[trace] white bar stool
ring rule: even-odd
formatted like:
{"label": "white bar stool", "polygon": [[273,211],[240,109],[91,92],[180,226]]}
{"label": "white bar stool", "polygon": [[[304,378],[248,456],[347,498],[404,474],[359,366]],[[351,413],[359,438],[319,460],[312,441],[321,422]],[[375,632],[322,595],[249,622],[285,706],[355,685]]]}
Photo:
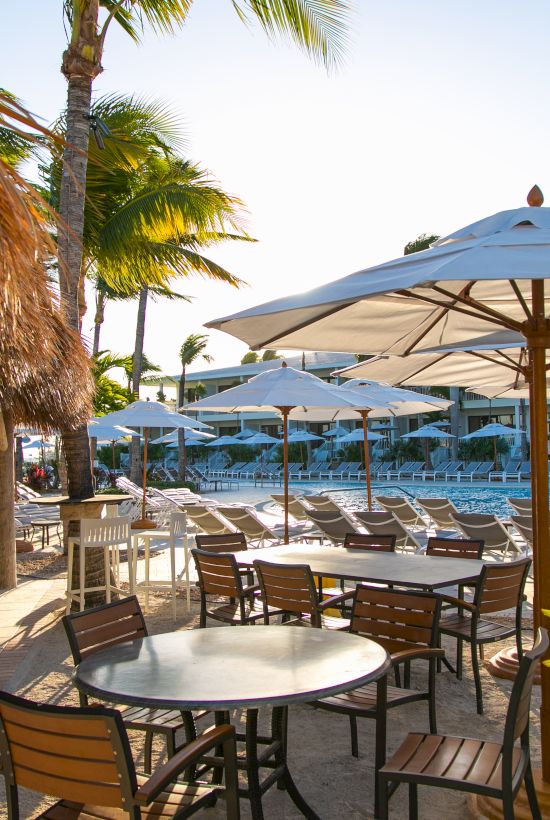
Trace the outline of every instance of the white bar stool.
{"label": "white bar stool", "polygon": [[[187,612],[190,610],[189,549],[187,527],[187,517],[185,512],[171,512],[170,517],[170,524],[169,529],[159,529],[136,531],[132,532],[133,547],[134,589],[142,588],[145,593],[145,607],[147,611],[149,604],[149,591],[153,589],[164,589],[169,586],[171,590],[173,617],[176,621],[176,599],[177,589],[185,585]],[[150,540],[167,541],[170,553],[170,580],[150,579]],[[143,540],[145,553],[145,576],[143,581],[137,582],[137,551],[139,539]],[[175,554],[176,540],[183,540],[184,556],[184,568],[180,575],[176,574]],[[186,576],[183,582],[181,575]]]}
{"label": "white bar stool", "polygon": [[[82,519],[80,523],[80,536],[73,536],[68,539],[68,558],[66,604],[66,612],[69,613],[73,600],[78,600],[81,612],[85,605],[85,596],[86,592],[105,590],[107,603],[111,602],[111,593],[115,592],[124,596],[133,594],[133,583],[134,575],[132,563],[133,557],[129,516],[97,519]],[[103,549],[105,584],[91,587],[85,587],[85,555],[86,549]],[[129,591],[120,588],[120,567],[119,548],[121,544],[125,545],[127,553],[129,580]],[[79,546],[79,586],[78,590],[71,587],[75,545]],[[112,572],[116,583],[111,584],[111,572]]]}

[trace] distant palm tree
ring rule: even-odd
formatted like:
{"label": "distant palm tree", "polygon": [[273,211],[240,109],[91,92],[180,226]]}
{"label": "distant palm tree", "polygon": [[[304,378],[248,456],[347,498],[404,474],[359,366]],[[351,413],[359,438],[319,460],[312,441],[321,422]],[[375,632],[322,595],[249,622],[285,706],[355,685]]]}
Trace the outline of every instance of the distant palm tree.
{"label": "distant palm tree", "polygon": [[[203,360],[210,364],[213,360],[212,356],[204,352],[208,344],[209,338],[207,335],[197,334],[190,334],[184,341],[180,349],[180,357],[182,368],[178,385],[178,391],[177,406],[179,410],[185,406],[185,396],[186,368],[199,358],[205,359]],[[178,428],[178,476],[180,480],[185,480],[186,470],[186,460],[185,433],[184,428]]]}
{"label": "distant palm tree", "polygon": [[[68,43],[62,59],[62,72],[67,80],[67,110],[59,202],[58,245],[61,301],[71,326],[79,330],[79,295],[83,290],[82,248],[83,244],[89,137],[91,128],[99,145],[103,142],[101,118],[92,115],[92,83],[102,71],[102,60],[106,37],[113,20],[137,43],[146,26],[159,33],[170,33],[185,24],[193,0],[66,0],[62,1],[68,32]],[[280,34],[291,39],[307,52],[328,66],[335,64],[341,57],[343,34],[347,26],[349,10],[346,0],[272,0],[263,3],[256,0],[232,0],[232,5],[242,21],[254,18],[270,37]],[[75,499],[93,496],[87,429],[83,426],[77,432],[64,432],[67,453],[76,455],[68,462],[69,494]]]}

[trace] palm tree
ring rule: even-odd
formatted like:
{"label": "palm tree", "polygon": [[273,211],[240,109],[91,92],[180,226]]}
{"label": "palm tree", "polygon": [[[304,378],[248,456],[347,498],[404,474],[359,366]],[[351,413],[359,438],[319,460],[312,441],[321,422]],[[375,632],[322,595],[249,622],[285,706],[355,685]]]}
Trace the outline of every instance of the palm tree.
{"label": "palm tree", "polygon": [[[212,357],[208,354],[204,352],[208,344],[209,336],[201,334],[190,334],[184,341],[180,349],[179,354],[182,366],[178,388],[177,406],[179,410],[185,406],[185,399],[186,368],[200,357],[209,364],[213,361]],[[180,480],[185,480],[186,470],[186,460],[185,431],[181,427],[178,431],[178,476]]]}
{"label": "palm tree", "polygon": [[106,351],[101,351],[93,356],[93,373],[95,381],[94,414],[98,416],[123,409],[130,401],[131,393],[107,375],[112,369],[118,368],[126,370],[131,367],[131,356],[122,356]]}
{"label": "palm tree", "polygon": [[[58,253],[60,266],[60,291],[62,303],[71,327],[79,329],[79,293],[83,291],[82,247],[90,128],[95,133],[97,142],[101,142],[101,123],[92,113],[91,103],[93,82],[102,71],[103,50],[110,25],[115,20],[136,43],[146,26],[159,33],[170,33],[184,24],[193,0],[63,0],[64,13],[68,24],[69,41],[62,60],[62,72],[67,80],[66,142],[64,146],[59,201]],[[280,34],[291,39],[308,53],[328,66],[336,64],[341,56],[343,35],[349,14],[346,0],[270,0],[266,3],[255,0],[231,0],[241,20],[255,19],[270,37]],[[66,452],[73,454],[68,465],[69,495],[82,499],[93,495],[87,431],[84,425],[78,431],[64,433]],[[100,7],[106,11],[106,18],[100,22]]]}

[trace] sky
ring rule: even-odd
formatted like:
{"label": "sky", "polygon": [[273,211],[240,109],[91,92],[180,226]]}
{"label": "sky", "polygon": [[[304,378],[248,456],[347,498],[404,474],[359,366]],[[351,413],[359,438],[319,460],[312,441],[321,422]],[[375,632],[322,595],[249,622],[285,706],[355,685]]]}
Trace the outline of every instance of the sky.
{"label": "sky", "polygon": [[[330,74],[289,43],[271,43],[257,26],[244,27],[228,0],[196,0],[186,26],[173,37],[159,37],[147,31],[139,47],[112,25],[103,58],[104,71],[95,84],[95,94],[134,93],[167,102],[181,116],[187,137],[186,155],[209,169],[224,188],[247,203],[247,228],[258,243],[234,243],[209,250],[207,254],[249,284],[241,290],[195,278],[175,281],[174,289],[193,297],[192,303],[149,302],[144,352],[167,373],[179,373],[179,348],[189,333],[209,332],[209,351],[217,368],[236,364],[248,348],[221,331],[204,331],[202,323],[265,301],[307,289],[402,254],[404,245],[423,232],[443,235],[493,212],[524,205],[527,192],[535,182],[550,196],[548,73],[549,6],[544,0],[490,0],[455,3],[433,0],[355,1],[344,64]],[[3,45],[0,55],[0,84],[14,93],[49,123],[65,105],[66,84],[59,70],[65,40],[61,0],[30,0],[2,9]],[[100,347],[124,354],[133,351],[137,302],[109,304]],[[90,338],[93,332],[93,291],[82,331]]]}

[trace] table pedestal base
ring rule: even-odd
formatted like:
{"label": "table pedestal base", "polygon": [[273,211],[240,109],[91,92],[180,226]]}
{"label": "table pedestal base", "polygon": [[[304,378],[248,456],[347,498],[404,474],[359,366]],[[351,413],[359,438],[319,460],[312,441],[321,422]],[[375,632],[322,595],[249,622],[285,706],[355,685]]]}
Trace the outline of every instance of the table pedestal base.
{"label": "table pedestal base", "polygon": [[[519,661],[516,646],[501,650],[497,653],[486,662],[485,667],[493,676],[511,680],[515,679],[519,666]],[[533,682],[536,685],[540,685],[541,679],[540,665],[537,666]]]}
{"label": "table pedestal base", "polygon": [[[245,757],[238,757],[238,768],[247,772],[247,787],[239,789],[239,795],[250,800],[252,820],[264,820],[262,801],[263,794],[276,783],[279,789],[285,790],[302,815],[310,820],[320,820],[320,818],[305,800],[299,791],[288,769],[286,756],[287,748],[287,736],[288,706],[273,707],[271,723],[271,736],[258,735],[258,709],[247,709],[245,733],[236,733],[237,742],[245,744]],[[216,725],[227,722],[227,715],[216,711]],[[220,782],[221,769],[214,770],[214,782]],[[260,776],[261,768],[269,769],[270,773],[261,780]],[[258,749],[265,746],[263,750]]]}
{"label": "table pedestal base", "polygon": [[[477,795],[468,795],[468,810],[470,818],[489,820],[502,820],[503,816],[502,802],[493,798]],[[533,773],[539,806],[542,817],[550,817],[550,784],[542,782],[541,770],[534,769]],[[514,810],[515,820],[532,820],[532,815],[525,790],[521,787],[514,803]]]}

